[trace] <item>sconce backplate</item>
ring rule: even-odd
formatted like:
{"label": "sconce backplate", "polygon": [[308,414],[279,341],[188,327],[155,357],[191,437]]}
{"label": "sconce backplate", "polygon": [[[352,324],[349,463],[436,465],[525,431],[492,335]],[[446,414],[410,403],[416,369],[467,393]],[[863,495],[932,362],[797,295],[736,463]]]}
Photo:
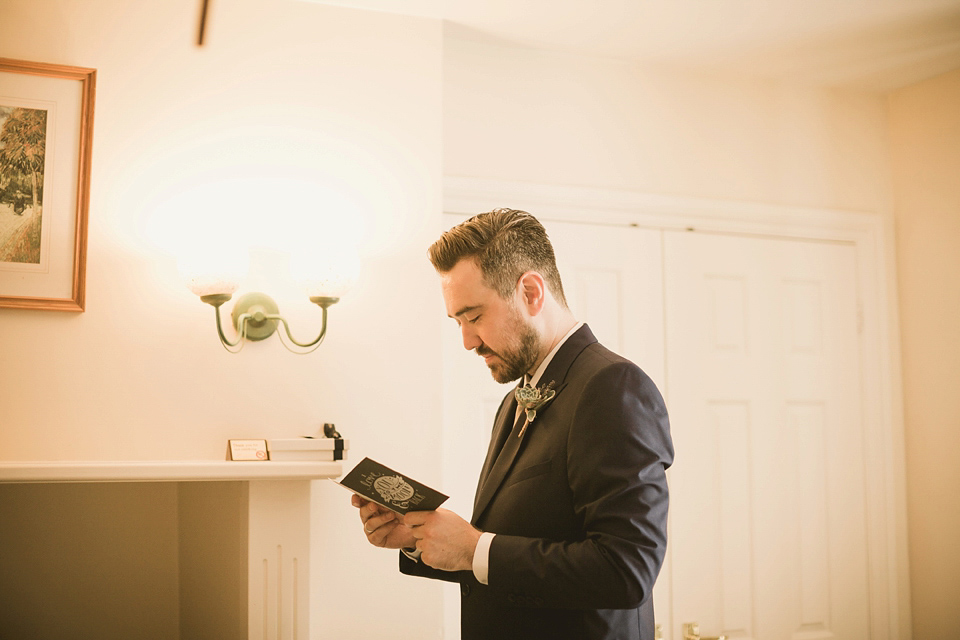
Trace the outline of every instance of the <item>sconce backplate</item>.
{"label": "sconce backplate", "polygon": [[270,296],[257,292],[252,292],[241,296],[234,305],[231,315],[234,326],[239,333],[242,329],[238,321],[241,315],[245,313],[252,316],[246,320],[246,338],[252,341],[262,340],[273,334],[277,328],[278,320],[265,318],[269,315],[278,316],[278,306]]}

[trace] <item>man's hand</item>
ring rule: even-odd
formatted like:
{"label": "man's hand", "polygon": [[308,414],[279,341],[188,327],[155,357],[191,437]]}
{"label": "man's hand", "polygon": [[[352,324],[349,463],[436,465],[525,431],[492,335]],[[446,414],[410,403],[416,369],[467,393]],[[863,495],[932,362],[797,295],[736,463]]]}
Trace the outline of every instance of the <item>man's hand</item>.
{"label": "man's hand", "polygon": [[409,527],[404,525],[397,514],[381,507],[373,502],[365,500],[354,494],[351,501],[353,506],[358,508],[365,534],[370,544],[379,547],[394,549],[406,548],[411,549],[415,547],[417,541]]}
{"label": "man's hand", "polygon": [[408,512],[403,518],[403,524],[411,529],[413,536],[416,540],[416,548],[422,552],[419,560],[434,568],[449,571],[472,570],[473,556],[481,533],[469,523],[456,514],[446,509],[439,509],[435,511],[426,511]]}

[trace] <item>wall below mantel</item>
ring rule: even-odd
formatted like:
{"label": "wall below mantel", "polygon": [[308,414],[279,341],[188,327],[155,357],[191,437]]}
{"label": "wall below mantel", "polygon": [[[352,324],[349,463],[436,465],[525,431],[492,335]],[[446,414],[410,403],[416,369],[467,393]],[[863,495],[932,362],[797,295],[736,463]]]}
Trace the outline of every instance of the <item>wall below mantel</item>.
{"label": "wall below mantel", "polygon": [[0,625],[6,638],[146,638],[162,640],[215,637],[224,640],[240,640],[248,638],[247,482],[143,482],[0,484]]}

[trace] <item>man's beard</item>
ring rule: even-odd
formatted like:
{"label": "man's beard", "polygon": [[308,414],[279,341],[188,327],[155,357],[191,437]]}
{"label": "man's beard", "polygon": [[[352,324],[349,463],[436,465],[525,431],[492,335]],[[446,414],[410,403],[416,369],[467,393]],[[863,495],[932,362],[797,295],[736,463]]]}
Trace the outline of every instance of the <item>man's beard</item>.
{"label": "man's beard", "polygon": [[525,323],[518,310],[514,310],[511,325],[508,330],[516,336],[517,342],[516,347],[506,347],[500,352],[495,352],[484,345],[477,348],[476,353],[481,356],[492,355],[498,356],[499,360],[490,363],[489,367],[494,380],[500,384],[504,384],[519,379],[532,369],[537,360],[539,353],[539,335],[533,327]]}

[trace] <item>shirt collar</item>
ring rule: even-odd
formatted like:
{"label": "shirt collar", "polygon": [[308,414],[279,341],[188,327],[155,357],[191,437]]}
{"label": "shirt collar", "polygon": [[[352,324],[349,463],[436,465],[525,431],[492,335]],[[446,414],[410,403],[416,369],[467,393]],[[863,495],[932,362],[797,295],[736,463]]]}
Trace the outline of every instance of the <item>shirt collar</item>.
{"label": "shirt collar", "polygon": [[529,374],[525,375],[525,384],[536,387],[539,383],[540,379],[550,362],[561,347],[579,328],[583,326],[584,322],[577,322],[574,326],[554,347],[548,354],[534,373],[532,377]]}

